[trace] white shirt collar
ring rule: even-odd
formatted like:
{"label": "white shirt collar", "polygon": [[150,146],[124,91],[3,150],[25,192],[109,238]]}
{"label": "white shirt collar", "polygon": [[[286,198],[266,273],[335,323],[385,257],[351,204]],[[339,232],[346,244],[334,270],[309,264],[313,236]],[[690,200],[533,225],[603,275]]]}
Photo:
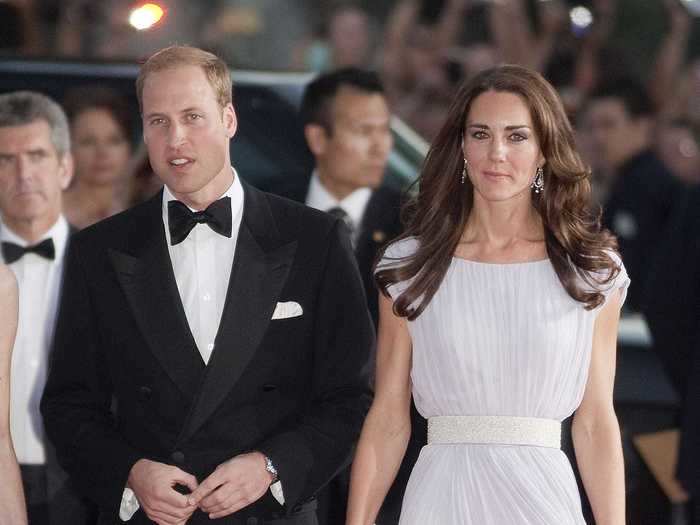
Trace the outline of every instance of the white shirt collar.
{"label": "white shirt collar", "polygon": [[[232,166],[234,176],[232,184],[229,187],[219,198],[231,197],[231,204],[232,218],[236,218],[242,213],[244,198],[243,188],[236,170]],[[166,185],[165,184],[163,190],[162,215],[165,228],[167,245],[170,246],[170,236],[168,214],[168,202],[177,199],[172,193]]]}
{"label": "white shirt collar", "polygon": [[350,217],[355,227],[359,227],[367,204],[371,196],[372,189],[367,187],[357,189],[341,200],[339,200],[328,191],[320,180],[316,170],[312,174],[306,201],[306,205],[323,211],[327,211],[335,207],[341,207]]}
{"label": "white shirt collar", "polygon": [[[69,226],[64,216],[61,214],[53,225],[37,242],[32,244],[36,244],[50,238],[53,240],[55,251],[55,261],[61,261],[67,245],[69,234]],[[12,230],[0,219],[0,242],[11,242],[20,246],[25,247],[31,244],[21,237]]]}

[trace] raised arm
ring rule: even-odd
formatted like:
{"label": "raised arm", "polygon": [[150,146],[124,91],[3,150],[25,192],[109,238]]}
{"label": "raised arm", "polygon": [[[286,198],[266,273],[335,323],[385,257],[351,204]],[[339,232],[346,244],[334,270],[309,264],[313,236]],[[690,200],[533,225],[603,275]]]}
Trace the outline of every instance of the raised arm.
{"label": "raised arm", "polygon": [[617,0],[594,0],[594,7],[595,19],[590,31],[584,38],[576,60],[574,78],[575,86],[583,93],[587,93],[596,86],[599,80],[599,55],[601,51],[607,44],[613,29],[617,7]]}
{"label": "raised arm", "polygon": [[0,487],[0,525],[26,525],[27,521],[22,484],[9,429],[9,411],[11,356],[17,327],[18,307],[18,295],[17,286],[14,276],[7,266],[0,265],[0,420],[0,470],[3,474],[3,481]]}
{"label": "raised arm", "polygon": [[378,342],[375,393],[374,400],[364,424],[352,468],[347,520],[347,525],[368,525],[372,524],[397,473],[406,449],[411,432],[410,413],[411,386],[410,375],[412,346],[406,320],[395,315],[392,310],[392,301],[381,295],[378,303],[380,316]]}
{"label": "raised arm", "polygon": [[620,431],[613,405],[613,391],[616,361],[616,347],[621,299],[620,291],[615,291],[598,315],[594,329],[591,361],[588,380],[583,400],[574,417],[572,429],[572,435],[576,456],[584,486],[593,510],[596,523],[600,525],[625,525],[625,503],[624,470]]}
{"label": "raised arm", "polygon": [[507,0],[491,4],[489,12],[489,23],[494,42],[499,50],[499,54],[505,62],[529,65],[532,60],[531,54],[536,47],[536,42],[523,0]]}
{"label": "raised arm", "polygon": [[669,95],[678,91],[673,88],[679,84],[681,72],[685,59],[692,21],[689,14],[681,4],[679,0],[663,0],[668,14],[668,30],[663,39],[652,68],[648,90],[658,109],[662,109],[669,104]]}

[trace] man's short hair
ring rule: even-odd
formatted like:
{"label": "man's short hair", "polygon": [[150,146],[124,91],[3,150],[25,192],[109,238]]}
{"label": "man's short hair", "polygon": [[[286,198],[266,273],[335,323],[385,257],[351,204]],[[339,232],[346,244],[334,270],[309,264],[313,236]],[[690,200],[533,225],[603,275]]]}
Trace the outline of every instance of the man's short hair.
{"label": "man's short hair", "polygon": [[655,111],[654,105],[647,91],[642,82],[634,78],[625,77],[620,79],[608,81],[596,88],[590,95],[589,100],[592,101],[597,99],[608,98],[616,99],[620,101],[631,118],[649,117],[654,115]]}
{"label": "man's short hair", "polygon": [[37,92],[27,91],[18,91],[0,95],[0,128],[26,125],[42,120],[49,124],[51,141],[60,158],[70,151],[70,132],[67,118],[62,108],[53,100],[47,96]]}
{"label": "man's short hair", "polygon": [[201,68],[214,91],[219,104],[222,109],[233,100],[231,74],[228,67],[224,61],[215,55],[201,49],[189,46],[174,45],[160,50],[155,53],[142,65],[136,81],[137,96],[140,110],[143,111],[142,98],[145,81],[150,74],[184,66],[193,66]]}
{"label": "man's short hair", "polygon": [[314,124],[321,125],[327,132],[332,132],[331,104],[333,99],[341,88],[347,87],[370,94],[384,94],[384,89],[380,79],[376,72],[353,67],[349,67],[336,70],[319,76],[307,86],[302,99],[300,112],[303,125]]}

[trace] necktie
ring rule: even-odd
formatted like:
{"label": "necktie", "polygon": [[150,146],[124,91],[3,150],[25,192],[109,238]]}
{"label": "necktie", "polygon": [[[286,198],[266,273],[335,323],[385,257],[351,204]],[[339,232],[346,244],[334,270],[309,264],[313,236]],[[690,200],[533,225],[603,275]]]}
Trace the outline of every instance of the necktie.
{"label": "necktie", "polygon": [[352,220],[345,210],[339,206],[337,207],[333,207],[326,212],[337,218],[342,220],[348,228],[350,234],[350,238],[354,247],[355,233],[355,227]]}
{"label": "necktie", "polygon": [[171,241],[171,245],[175,245],[185,240],[195,225],[201,223],[206,224],[215,232],[226,237],[230,238],[232,234],[232,225],[231,202],[230,197],[224,197],[214,202],[202,211],[193,212],[182,202],[174,200],[168,202],[168,218]]}
{"label": "necktie", "polygon": [[55,257],[55,248],[53,240],[50,238],[44,240],[37,244],[24,247],[11,242],[2,242],[2,252],[5,263],[10,264],[17,261],[27,253],[34,253],[49,260],[53,260]]}

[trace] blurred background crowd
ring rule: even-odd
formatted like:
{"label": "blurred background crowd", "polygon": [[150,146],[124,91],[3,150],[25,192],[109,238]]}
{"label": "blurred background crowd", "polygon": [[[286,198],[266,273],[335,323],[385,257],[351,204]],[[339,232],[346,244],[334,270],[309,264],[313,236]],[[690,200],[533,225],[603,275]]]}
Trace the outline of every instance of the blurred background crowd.
{"label": "blurred background crowd", "polygon": [[[429,142],[437,132],[458,85],[482,69],[502,62],[523,64],[541,71],[560,91],[578,131],[582,148],[594,170],[597,198],[605,203],[621,159],[615,141],[628,141],[628,124],[643,116],[649,128],[649,143],[675,180],[688,184],[699,182],[698,130],[700,125],[700,32],[696,31],[700,2],[691,0],[370,0],[352,2],[323,0],[212,0],[204,2],[161,0],[135,14],[134,0],[99,2],[87,0],[5,0],[0,3],[0,52],[7,55],[106,60],[142,60],[155,50],[174,42],[201,46],[223,56],[234,69],[319,72],[345,66],[358,66],[379,70],[393,111]],[[615,85],[615,96],[603,93]]]}
{"label": "blurred background crowd", "polygon": [[[0,54],[5,57],[138,62],[165,45],[176,43],[197,45],[220,55],[236,69],[315,73],[353,65],[379,72],[391,111],[429,142],[436,136],[458,87],[477,72],[500,63],[518,63],[538,70],[557,87],[576,129],[579,148],[592,168],[594,198],[603,208],[603,223],[618,236],[621,251],[633,283],[627,303],[628,313],[643,313],[650,325],[657,359],[678,398],[674,411],[658,416],[630,405],[617,409],[623,418],[623,429],[643,429],[655,418],[655,428],[682,424],[687,405],[700,410],[700,399],[690,398],[689,370],[700,345],[683,339],[697,333],[696,292],[700,292],[700,270],[673,266],[687,254],[676,247],[700,200],[700,0],[368,0],[351,2],[324,0],[158,0],[148,5],[130,0],[0,0]],[[140,176],[148,169],[138,137],[139,119],[118,92],[92,87],[71,89],[61,101],[70,121],[76,177],[64,197],[64,212],[69,222],[80,229],[121,210],[155,192],[155,178]],[[627,491],[638,496],[632,507],[633,523],[666,523],[654,509],[684,498],[681,492],[669,489],[646,492],[643,462],[632,452],[626,457],[630,470]],[[678,290],[686,291],[685,303],[674,294]],[[676,280],[658,278],[669,271]],[[691,231],[695,244],[700,234]]]}

